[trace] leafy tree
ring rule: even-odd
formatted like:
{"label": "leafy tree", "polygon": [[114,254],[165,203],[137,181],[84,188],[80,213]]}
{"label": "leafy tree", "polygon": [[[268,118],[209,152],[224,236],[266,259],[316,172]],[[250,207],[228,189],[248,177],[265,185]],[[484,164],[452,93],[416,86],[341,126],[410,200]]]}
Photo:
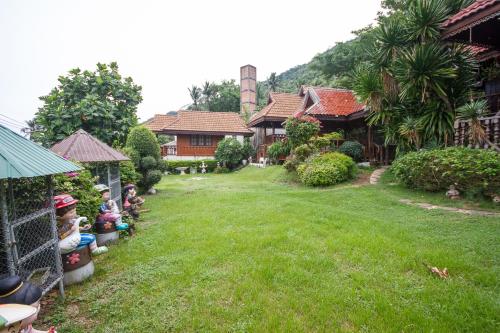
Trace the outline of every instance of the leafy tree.
{"label": "leafy tree", "polygon": [[218,84],[213,84],[213,88],[214,94],[211,101],[210,107],[210,111],[221,112],[240,112],[240,86],[235,83],[235,80],[224,80]]}
{"label": "leafy tree", "polygon": [[127,138],[125,151],[129,156],[133,162],[137,171],[141,174],[141,178],[138,183],[141,190],[146,191],[150,189],[161,180],[162,174],[161,170],[163,167],[160,152],[160,146],[156,137],[152,131],[142,126],[137,126],[131,130]]}
{"label": "leafy tree", "polygon": [[137,106],[142,100],[141,92],[142,88],[134,83],[131,77],[123,78],[119,73],[117,64],[113,62],[108,65],[98,63],[96,71],[82,71],[78,68],[70,70],[68,75],[58,77],[59,85],[53,89],[48,95],[40,97],[44,104],[35,115],[32,135],[32,139],[46,146],[50,146],[70,135],[80,128],[90,133],[109,145],[116,144],[120,146],[124,144],[130,128],[137,124]]}
{"label": "leafy tree", "polygon": [[219,142],[216,150],[215,155],[216,160],[222,163],[224,167],[232,168],[238,165],[243,158],[243,148],[241,144],[237,139],[233,138],[226,138]]}
{"label": "leafy tree", "polygon": [[173,140],[173,136],[161,134],[157,136],[158,144],[159,142],[160,146],[169,142]]}
{"label": "leafy tree", "polygon": [[311,138],[319,133],[320,127],[318,120],[310,119],[305,117],[301,118],[292,117],[287,119],[285,123],[285,128],[287,137],[292,149],[308,142]]}
{"label": "leafy tree", "polygon": [[267,80],[267,83],[270,91],[274,92],[278,89],[279,83],[278,79],[275,72],[272,72]]}
{"label": "leafy tree", "polygon": [[190,109],[195,110],[199,110],[199,106],[201,97],[201,89],[198,87],[194,85],[190,88],[188,88],[189,93],[193,103],[190,108]]}
{"label": "leafy tree", "polygon": [[214,84],[209,82],[210,81],[206,81],[203,86],[202,91],[203,98],[203,102],[206,108],[206,110],[211,111],[211,103],[214,96],[216,92],[216,88]]}
{"label": "leafy tree", "polygon": [[242,149],[243,159],[248,159],[246,158],[253,157],[256,153],[256,151],[250,141],[250,138],[246,138],[245,137],[244,142]]}

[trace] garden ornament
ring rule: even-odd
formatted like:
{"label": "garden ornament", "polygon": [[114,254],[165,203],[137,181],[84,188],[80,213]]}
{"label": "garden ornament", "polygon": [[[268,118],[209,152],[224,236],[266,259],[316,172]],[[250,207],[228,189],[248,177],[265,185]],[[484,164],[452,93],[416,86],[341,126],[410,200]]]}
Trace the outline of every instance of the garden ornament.
{"label": "garden ornament", "polygon": [[0,280],[0,328],[2,333],[7,326],[9,328],[18,326],[18,330],[5,330],[5,332],[39,333],[46,332],[55,332],[53,327],[48,331],[43,331],[37,330],[32,327],[32,323],[36,320],[40,309],[40,300],[42,296],[42,292],[41,288],[28,282],[22,281],[19,276],[11,276]]}
{"label": "garden ornament", "polygon": [[456,190],[455,185],[450,185],[449,189],[446,193],[446,196],[451,199],[454,200],[458,199],[460,198],[460,194],[458,190]]}
{"label": "garden ornament", "polygon": [[207,173],[206,172],[207,164],[206,166],[203,160],[201,165],[200,166],[202,175],[203,174]]}
{"label": "garden ornament", "polygon": [[110,191],[109,187],[104,184],[99,184],[94,187],[101,193],[103,202],[99,208],[100,215],[107,214],[103,219],[110,220],[115,224],[118,231],[124,230],[128,230],[128,224],[122,222],[122,217],[120,213],[119,207],[115,201],[111,199],[110,195]]}
{"label": "garden ornament", "polygon": [[133,219],[139,219],[139,207],[146,201],[142,197],[138,197],[135,189],[135,185],[131,184],[125,186],[123,190],[123,203],[124,211],[128,213]]}
{"label": "garden ornament", "polygon": [[80,233],[80,230],[84,231],[89,230],[91,226],[87,224],[80,228],[80,223],[87,222],[87,218],[77,216],[76,211],[76,204],[78,200],[73,199],[71,195],[67,194],[63,194],[54,197],[57,219],[59,242],[59,247],[62,254],[66,254],[76,250],[78,246],[88,245],[93,255],[98,255],[107,252],[108,250],[105,246],[101,247],[97,247],[96,239],[94,235],[86,233]]}

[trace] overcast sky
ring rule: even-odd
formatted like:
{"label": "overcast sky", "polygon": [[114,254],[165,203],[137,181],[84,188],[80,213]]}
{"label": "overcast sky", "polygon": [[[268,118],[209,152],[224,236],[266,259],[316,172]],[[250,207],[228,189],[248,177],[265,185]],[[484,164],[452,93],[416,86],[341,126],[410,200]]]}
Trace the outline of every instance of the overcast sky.
{"label": "overcast sky", "polygon": [[60,1],[50,0],[0,0],[0,115],[0,123],[5,123],[6,116],[21,122],[32,118],[40,104],[38,97],[47,94],[57,83],[57,77],[76,67],[94,70],[97,62],[117,61],[122,75],[132,77],[136,83],[143,87],[143,101],[139,107],[138,115],[143,121],[155,114],[176,110],[190,102],[187,88],[193,84],[201,85],[205,80],[239,79],[239,66],[249,63],[257,67],[258,80],[264,80],[272,72],[282,72],[292,67],[309,61],[313,56],[338,42],[352,38],[351,32],[372,23],[380,6],[380,0],[310,0],[306,1],[248,0],[153,1],[111,0]]}

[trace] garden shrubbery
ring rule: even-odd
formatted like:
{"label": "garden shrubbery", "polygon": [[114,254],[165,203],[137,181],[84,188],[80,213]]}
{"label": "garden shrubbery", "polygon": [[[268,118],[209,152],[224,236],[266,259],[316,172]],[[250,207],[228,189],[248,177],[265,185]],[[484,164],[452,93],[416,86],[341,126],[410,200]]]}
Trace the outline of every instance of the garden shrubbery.
{"label": "garden shrubbery", "polygon": [[500,155],[494,151],[456,147],[443,149],[427,150],[409,153],[397,159],[392,166],[392,170],[397,179],[409,187],[423,189],[429,191],[438,191],[448,189],[450,185],[456,185],[458,190],[474,195],[479,193],[484,194],[500,193]]}
{"label": "garden shrubbery", "polygon": [[235,167],[240,163],[243,158],[243,147],[241,143],[237,139],[233,138],[227,138],[222,140],[218,143],[217,148],[215,152],[215,156],[216,160],[220,162],[224,167],[231,169]]}
{"label": "garden shrubbery", "polygon": [[345,141],[338,149],[338,151],[348,156],[349,156],[357,162],[359,162],[363,160],[364,152],[363,145],[356,141]]}
{"label": "garden shrubbery", "polygon": [[287,142],[289,141],[277,141],[272,144],[268,147],[267,153],[271,159],[276,160],[277,160],[282,156],[288,156],[290,153],[291,148],[289,143]]}
{"label": "garden shrubbery", "polygon": [[327,186],[336,184],[354,178],[356,171],[356,166],[352,158],[343,154],[335,152],[330,152],[320,155],[314,156],[298,166],[297,171],[299,177],[302,183],[311,186]]}

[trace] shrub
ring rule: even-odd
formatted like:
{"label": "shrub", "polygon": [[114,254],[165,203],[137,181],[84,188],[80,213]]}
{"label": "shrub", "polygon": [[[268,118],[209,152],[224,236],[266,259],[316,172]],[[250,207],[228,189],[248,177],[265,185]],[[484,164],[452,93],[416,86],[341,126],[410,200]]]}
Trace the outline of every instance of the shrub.
{"label": "shrub", "polygon": [[296,171],[298,166],[305,162],[307,158],[308,158],[314,154],[317,153],[317,150],[312,148],[312,147],[307,144],[304,144],[299,146],[294,149],[292,155],[288,157],[284,164],[285,169],[290,172],[295,171]]}
{"label": "shrub", "polygon": [[249,138],[245,138],[244,143],[242,149],[243,159],[247,159],[250,157],[254,156],[256,153],[255,149],[251,143]]}
{"label": "shrub", "polygon": [[270,145],[267,151],[269,157],[275,160],[279,159],[280,156],[288,156],[290,153],[290,147],[288,143],[288,141],[277,141]]}
{"label": "shrub", "polygon": [[238,140],[234,138],[227,138],[219,141],[215,154],[215,159],[228,168],[232,168],[239,164],[243,157],[243,151],[242,146]]}
{"label": "shrub", "polygon": [[86,169],[74,173],[66,174],[58,174],[54,176],[54,192],[56,195],[65,193],[70,194],[79,201],[77,205],[77,211],[78,215],[88,217],[90,224],[97,215],[99,207],[101,203],[101,195],[94,187],[96,184],[96,177],[93,177],[90,171]]}
{"label": "shrub", "polygon": [[288,140],[292,148],[294,148],[300,145],[307,143],[309,140],[311,138],[319,133],[320,127],[319,122],[312,119],[306,118],[294,118],[288,118],[285,123],[285,128]]}
{"label": "shrub", "polygon": [[455,184],[460,191],[471,194],[479,193],[483,194],[500,193],[500,154],[493,151],[458,147],[452,147],[443,149],[425,150],[409,153],[397,159],[393,164],[391,169],[396,177],[407,186],[432,191],[446,190],[451,185]]}
{"label": "shrub", "polygon": [[328,137],[322,136],[318,137],[314,137],[309,140],[309,143],[314,147],[319,150],[330,146],[331,145],[331,141]]}
{"label": "shrub", "polygon": [[128,184],[136,184],[141,178],[141,176],[135,169],[134,163],[131,161],[122,161],[124,162],[120,162],[120,179],[122,186],[124,186]]}
{"label": "shrub", "polygon": [[[201,170],[200,167],[201,163],[202,165],[202,160],[195,161],[193,160],[184,160],[180,161],[167,161],[167,168],[169,172],[177,172],[176,168],[179,167],[187,167],[196,166],[198,170]],[[205,165],[207,166],[206,170],[209,172],[213,172],[217,165],[217,161],[213,160],[204,160]]]}
{"label": "shrub", "polygon": [[297,167],[297,172],[302,183],[309,186],[327,186],[336,184],[345,181],[354,177],[356,170],[356,166],[352,158],[340,153],[335,152],[331,152],[321,155],[315,156]]}
{"label": "shrub", "polygon": [[219,166],[214,169],[214,173],[218,174],[229,173],[230,171],[227,167]]}
{"label": "shrub", "polygon": [[157,166],[161,163],[160,146],[156,137],[152,131],[142,126],[137,126],[132,129],[127,137],[126,148],[125,150],[129,155],[134,163],[135,167],[142,176],[139,180],[138,185],[143,192],[148,190],[161,180],[161,169]]}
{"label": "shrub", "polygon": [[356,141],[346,141],[339,147],[338,151],[348,156],[349,156],[357,162],[363,161],[364,153],[363,145]]}
{"label": "shrub", "polygon": [[338,132],[333,132],[323,135],[323,137],[327,138],[331,141],[344,139],[342,133]]}

